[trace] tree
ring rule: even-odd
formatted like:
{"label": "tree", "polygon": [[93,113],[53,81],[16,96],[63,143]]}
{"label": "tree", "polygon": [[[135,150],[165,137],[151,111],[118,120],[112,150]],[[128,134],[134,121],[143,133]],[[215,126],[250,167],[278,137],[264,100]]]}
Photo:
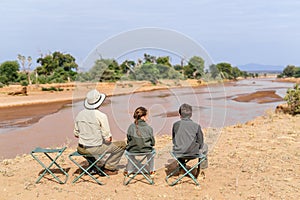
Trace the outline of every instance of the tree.
{"label": "tree", "polygon": [[223,62],[222,63],[218,63],[216,66],[218,69],[222,77],[223,78],[228,79],[232,79],[232,68],[231,64]]}
{"label": "tree", "polygon": [[0,83],[8,85],[10,81],[11,82],[16,82],[16,81],[18,77],[18,72],[20,67],[18,62],[16,61],[6,61],[0,65]]}
{"label": "tree", "polygon": [[170,69],[170,67],[166,65],[162,64],[156,64],[156,66],[155,66],[158,70],[159,71],[158,78],[163,79],[167,79],[168,77],[168,73]]}
{"label": "tree", "polygon": [[142,65],[141,66],[136,68],[135,72],[135,76],[136,80],[149,80],[151,83],[156,84],[159,78],[160,73],[158,68],[157,68],[156,64],[151,63],[147,63]]}
{"label": "tree", "polygon": [[296,67],[295,70],[295,72],[294,77],[299,78],[300,78],[300,67]]}
{"label": "tree", "polygon": [[172,67],[177,71],[183,72],[183,67],[181,65],[177,64]]}
{"label": "tree", "polygon": [[[245,72],[243,72],[237,67],[232,67],[230,63],[222,62],[223,63],[218,63],[216,66],[221,75],[222,78],[227,79],[236,79],[241,76],[247,77],[249,75]],[[253,76],[254,78],[254,75]]]}
{"label": "tree", "polygon": [[38,76],[47,77],[48,81],[46,82],[64,82],[68,81],[75,80],[77,73],[78,65],[75,61],[75,58],[69,54],[64,54],[60,52],[55,52],[54,53],[38,58],[36,62],[40,64],[41,65],[36,68],[36,72]]}
{"label": "tree", "polygon": [[178,71],[171,67],[170,69],[169,67],[167,78],[170,79],[183,79],[183,76],[180,71]]}
{"label": "tree", "polygon": [[144,61],[145,65],[147,63],[155,63],[156,61],[156,57],[154,56],[149,55],[151,54],[146,54],[145,52],[144,56],[144,60],[145,62]]}
{"label": "tree", "polygon": [[232,76],[235,81],[239,76],[240,78],[243,74],[242,71],[239,71],[241,70],[237,67],[233,67],[232,70]]}
{"label": "tree", "polygon": [[129,60],[125,60],[120,66],[122,73],[129,75],[130,72],[134,73],[134,68],[136,65],[134,61]]}
{"label": "tree", "polygon": [[184,75],[188,78],[199,78],[203,76],[204,72],[204,61],[201,57],[195,56],[193,56],[193,57],[189,59],[188,65],[184,66]]}
{"label": "tree", "polygon": [[215,79],[216,78],[219,76],[219,71],[216,65],[213,64],[209,66],[209,70],[211,74],[211,77]]}
{"label": "tree", "polygon": [[284,69],[282,75],[283,73],[283,76],[289,77],[293,77],[295,73],[296,67],[293,65],[289,65]]}
{"label": "tree", "polygon": [[242,71],[242,74],[245,79],[249,77],[250,76],[247,71]]}
{"label": "tree", "polygon": [[37,74],[39,75],[43,75],[50,76],[58,66],[58,65],[54,60],[52,55],[45,55],[47,56],[43,57],[37,59],[37,63],[38,63],[42,66],[38,66],[36,69]]}
{"label": "tree", "polygon": [[159,64],[161,64],[167,66],[172,67],[171,63],[170,62],[170,57],[169,56],[165,56],[163,57],[159,57],[156,59],[156,63]]}
{"label": "tree", "polygon": [[122,69],[117,62],[113,59],[98,59],[100,60],[96,60],[94,66],[89,70],[91,81],[114,81],[121,80],[119,79],[123,76]]}

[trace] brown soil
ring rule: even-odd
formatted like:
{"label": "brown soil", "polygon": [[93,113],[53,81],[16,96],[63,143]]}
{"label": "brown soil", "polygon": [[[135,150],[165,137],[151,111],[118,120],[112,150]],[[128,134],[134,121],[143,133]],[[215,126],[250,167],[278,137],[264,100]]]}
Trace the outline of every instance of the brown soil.
{"label": "brown soil", "polygon": [[297,78],[292,77],[288,78],[278,78],[274,81],[281,82],[288,82],[300,84],[300,78]]}

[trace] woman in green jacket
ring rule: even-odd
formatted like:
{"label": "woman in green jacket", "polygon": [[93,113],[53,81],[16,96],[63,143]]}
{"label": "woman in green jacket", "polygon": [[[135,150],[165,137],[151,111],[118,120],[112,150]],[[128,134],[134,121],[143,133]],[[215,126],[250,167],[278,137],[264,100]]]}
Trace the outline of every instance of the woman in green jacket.
{"label": "woman in green jacket", "polygon": [[[148,113],[146,108],[142,107],[138,107],[135,111],[133,116],[134,120],[134,124],[133,122],[129,127],[127,131],[127,142],[126,151],[127,151],[131,153],[145,153],[152,152],[154,148],[155,143],[155,139],[153,135],[153,128],[146,123],[148,119]],[[126,175],[132,173],[134,169],[134,166],[129,162],[128,162],[124,175]],[[150,174],[153,176],[155,172],[154,167],[154,159],[153,159],[149,162],[149,166]],[[148,159],[152,156],[149,153],[149,157]],[[132,157],[130,157],[134,160],[136,159]]]}

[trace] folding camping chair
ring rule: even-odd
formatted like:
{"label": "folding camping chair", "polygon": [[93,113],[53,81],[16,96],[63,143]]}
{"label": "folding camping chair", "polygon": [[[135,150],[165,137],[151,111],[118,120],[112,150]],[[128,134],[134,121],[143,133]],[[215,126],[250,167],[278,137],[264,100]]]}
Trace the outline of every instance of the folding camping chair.
{"label": "folding camping chair", "polygon": [[[187,175],[191,177],[191,178],[195,183],[198,187],[199,184],[197,180],[197,178],[200,172],[200,167],[201,163],[205,161],[207,159],[205,155],[204,154],[200,154],[196,156],[191,156],[179,157],[178,158],[174,152],[170,152],[171,156],[177,161],[178,165],[178,167],[173,170],[169,175],[167,175],[166,179],[165,179],[168,184],[168,185],[173,186],[176,184]],[[168,179],[176,173],[179,172],[181,168],[184,170],[184,174],[178,177],[177,179],[170,183]],[[186,164],[191,160],[195,160],[193,159],[198,159],[197,163],[193,165],[190,169],[187,169]],[[197,168],[197,173],[196,178],[192,173],[192,171]],[[182,163],[177,159],[181,159],[185,161]]]}
{"label": "folding camping chair", "polygon": [[[68,174],[56,161],[62,154],[65,150],[68,147],[64,147],[59,149],[47,149],[38,147],[31,151],[31,153],[32,157],[45,169],[41,175],[38,178],[36,182],[37,183],[43,178],[46,173],[47,172],[51,174],[60,184],[65,184],[68,178]],[[53,165],[54,163],[58,168],[66,177],[64,182],[59,179],[50,169]],[[37,153],[42,153],[48,157],[51,161],[50,165],[48,167],[34,154],[39,154]],[[56,157],[54,159],[48,154],[51,154],[52,153],[56,153]]]}
{"label": "folding camping chair", "polygon": [[[126,151],[125,152],[125,156],[128,160],[134,167],[136,171],[133,172],[124,176],[124,180],[123,183],[124,185],[128,185],[138,174],[142,174],[144,177],[151,185],[154,184],[153,178],[151,176],[149,170],[147,170],[147,167],[151,160],[153,159],[156,153],[154,149],[152,152],[142,153],[133,153]],[[146,157],[150,155],[150,157]]]}
{"label": "folding camping chair", "polygon": [[[82,173],[74,179],[72,183],[74,183],[80,179],[84,174],[87,174],[89,176],[100,185],[103,185],[103,183],[98,180],[94,175],[89,172],[89,170],[95,168],[97,169],[100,176],[105,176],[109,178],[109,174],[108,176],[101,168],[97,166],[97,164],[105,155],[105,153],[97,155],[100,156],[93,162],[92,163],[91,159],[87,159],[90,157],[94,157],[90,154],[81,154],[76,151],[69,155],[69,159],[77,166],[82,170]],[[71,157],[79,157],[77,156],[81,156],[85,158],[89,162],[89,166],[85,168],[85,167],[81,165],[75,160]]]}

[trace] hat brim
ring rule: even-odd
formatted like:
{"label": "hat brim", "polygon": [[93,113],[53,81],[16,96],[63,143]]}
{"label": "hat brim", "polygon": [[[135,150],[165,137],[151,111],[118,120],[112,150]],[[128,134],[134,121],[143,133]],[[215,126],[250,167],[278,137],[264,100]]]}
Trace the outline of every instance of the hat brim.
{"label": "hat brim", "polygon": [[100,97],[97,102],[93,104],[89,104],[87,101],[87,99],[84,100],[84,107],[88,109],[95,109],[101,106],[101,105],[104,101],[106,97],[106,96],[105,94],[101,94],[100,92]]}

